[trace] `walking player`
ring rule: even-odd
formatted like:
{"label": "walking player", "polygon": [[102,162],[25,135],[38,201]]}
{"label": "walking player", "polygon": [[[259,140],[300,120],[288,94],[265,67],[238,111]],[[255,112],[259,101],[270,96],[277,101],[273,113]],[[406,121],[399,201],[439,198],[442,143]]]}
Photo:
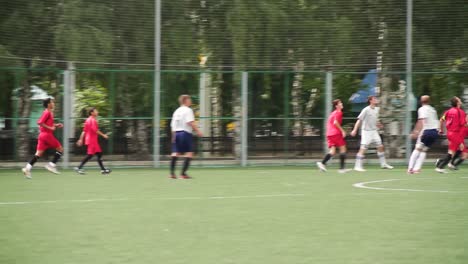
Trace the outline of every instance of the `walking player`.
{"label": "walking player", "polygon": [[190,107],[192,103],[190,95],[181,95],[179,98],[180,107],[173,113],[171,124],[171,132],[172,149],[170,171],[170,178],[176,179],[175,170],[178,157],[185,154],[185,159],[180,176],[181,179],[190,179],[191,177],[187,173],[191,161],[193,157],[192,132],[195,131],[200,138],[203,135],[196,125],[193,111]]}
{"label": "walking player", "polygon": [[98,125],[97,118],[98,114],[98,110],[92,106],[88,112],[89,117],[86,120],[84,124],[84,128],[77,143],[78,147],[83,145],[83,138],[85,144],[87,147],[87,155],[82,161],[79,167],[75,168],[75,171],[80,174],[85,174],[83,167],[95,154],[97,157],[97,161],[101,169],[101,174],[110,174],[111,170],[104,167],[102,159],[102,151],[98,141],[98,137],[99,135],[108,140],[108,136],[100,131]]}
{"label": "walking player", "polygon": [[358,117],[358,119],[351,134],[353,137],[357,135],[357,132],[360,126],[361,128],[361,141],[360,148],[356,156],[356,161],[355,165],[354,170],[364,172],[362,171],[367,171],[363,168],[363,164],[364,155],[366,151],[370,144],[377,144],[377,154],[379,158],[380,164],[382,169],[393,169],[393,167],[386,163],[384,148],[382,141],[377,129],[383,125],[378,121],[378,112],[379,110],[377,106],[379,102],[375,96],[369,96],[368,99],[369,106],[365,107],[361,112]]}
{"label": "walking player", "polygon": [[330,115],[328,119],[327,126],[327,140],[329,151],[325,156],[322,162],[317,162],[318,168],[322,171],[327,171],[326,166],[327,162],[336,154],[336,148],[339,148],[340,154],[340,167],[339,172],[344,173],[348,171],[345,169],[346,149],[346,140],[345,142],[346,133],[342,127],[342,120],[343,114],[342,110],[344,105],[340,99],[335,99],[332,103],[335,109]]}
{"label": "walking player", "polygon": [[438,139],[439,135],[438,129],[439,127],[439,122],[436,111],[430,104],[430,97],[427,95],[423,95],[420,100],[422,105],[418,110],[418,119],[412,134],[412,138],[418,138],[415,147],[411,155],[408,166],[408,173],[410,174],[419,173],[426,157],[426,153],[433,143]]}

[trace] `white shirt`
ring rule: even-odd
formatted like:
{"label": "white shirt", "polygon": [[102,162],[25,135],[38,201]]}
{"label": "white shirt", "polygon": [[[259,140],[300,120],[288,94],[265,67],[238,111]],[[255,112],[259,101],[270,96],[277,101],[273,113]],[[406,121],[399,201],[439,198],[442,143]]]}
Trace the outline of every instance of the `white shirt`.
{"label": "white shirt", "polygon": [[361,112],[358,117],[362,122],[361,129],[366,131],[370,131],[377,130],[377,122],[378,118],[379,108],[377,107],[372,108],[371,106],[366,106]]}
{"label": "white shirt", "polygon": [[191,133],[193,129],[192,128],[189,124],[189,123],[194,121],[194,114],[192,109],[186,106],[181,106],[174,112],[172,117],[171,124],[171,130],[174,132],[181,131],[185,131]]}
{"label": "white shirt", "polygon": [[429,105],[422,105],[418,110],[418,119],[423,119],[423,130],[434,129],[438,129],[439,127],[439,122],[436,110],[431,106]]}

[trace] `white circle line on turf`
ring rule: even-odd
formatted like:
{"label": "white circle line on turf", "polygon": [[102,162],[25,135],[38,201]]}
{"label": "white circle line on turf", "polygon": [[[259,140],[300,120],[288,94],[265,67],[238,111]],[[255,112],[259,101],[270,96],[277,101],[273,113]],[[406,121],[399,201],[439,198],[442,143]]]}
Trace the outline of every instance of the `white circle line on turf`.
{"label": "white circle line on turf", "polygon": [[[364,182],[361,182],[353,184],[352,186],[356,188],[367,189],[383,191],[396,191],[417,192],[423,192],[444,193],[463,193],[458,191],[440,190],[430,190],[418,189],[398,188],[394,188],[378,187],[366,186],[369,184],[375,183],[390,182],[404,180],[410,180],[408,179],[387,179],[385,180],[380,180]],[[411,178],[420,180],[425,179],[434,179],[432,178]]]}
{"label": "white circle line on turf", "polygon": [[[198,197],[166,197],[148,198],[154,200],[212,200],[235,199],[263,198],[288,197],[292,197],[305,196],[305,194],[265,194],[261,195],[256,195],[234,196],[220,196]],[[32,201],[27,201],[5,202],[0,202],[0,206],[15,205],[42,204],[65,203],[79,203],[102,202],[125,201],[132,200],[128,198],[117,198],[113,199],[109,198],[110,199],[101,198],[103,199],[93,199],[71,200],[66,200]],[[134,199],[135,200],[139,199]]]}

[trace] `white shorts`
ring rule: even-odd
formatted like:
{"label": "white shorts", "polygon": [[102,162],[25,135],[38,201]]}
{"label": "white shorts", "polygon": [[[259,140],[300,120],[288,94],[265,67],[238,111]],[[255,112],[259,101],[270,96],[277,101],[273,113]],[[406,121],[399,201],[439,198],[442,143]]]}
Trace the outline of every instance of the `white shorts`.
{"label": "white shorts", "polygon": [[362,130],[361,133],[361,148],[367,149],[370,146],[368,145],[375,144],[376,146],[380,146],[382,145],[382,141],[380,136],[377,130],[368,131],[364,130]]}

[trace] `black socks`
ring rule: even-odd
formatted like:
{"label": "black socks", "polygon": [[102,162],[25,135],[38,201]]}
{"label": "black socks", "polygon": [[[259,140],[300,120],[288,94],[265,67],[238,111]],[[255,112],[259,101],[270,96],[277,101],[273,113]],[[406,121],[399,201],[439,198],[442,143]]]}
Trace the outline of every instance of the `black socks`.
{"label": "black socks", "polygon": [[36,163],[39,158],[39,156],[34,155],[33,157],[29,162],[30,165],[32,166]]}
{"label": "black socks", "polygon": [[345,163],[346,157],[346,153],[340,153],[340,169],[345,169]]}
{"label": "black socks", "polygon": [[171,159],[170,167],[170,171],[171,175],[175,175],[175,171],[176,163],[178,158],[176,156],[172,156]]}
{"label": "black socks", "polygon": [[62,152],[56,151],[56,152],[52,161],[52,163],[56,164],[61,157],[62,156]]}
{"label": "black socks", "polygon": [[190,163],[192,159],[193,158],[186,158],[184,162],[182,173],[182,175],[186,175],[186,173],[190,165]]}
{"label": "black socks", "polygon": [[439,161],[437,164],[437,168],[443,169],[451,160],[452,159],[452,155],[450,154],[446,154],[448,155],[444,158],[440,160]]}
{"label": "black socks", "polygon": [[322,161],[322,164],[326,165],[327,162],[331,159],[332,155],[328,153],[328,155],[327,153]]}

